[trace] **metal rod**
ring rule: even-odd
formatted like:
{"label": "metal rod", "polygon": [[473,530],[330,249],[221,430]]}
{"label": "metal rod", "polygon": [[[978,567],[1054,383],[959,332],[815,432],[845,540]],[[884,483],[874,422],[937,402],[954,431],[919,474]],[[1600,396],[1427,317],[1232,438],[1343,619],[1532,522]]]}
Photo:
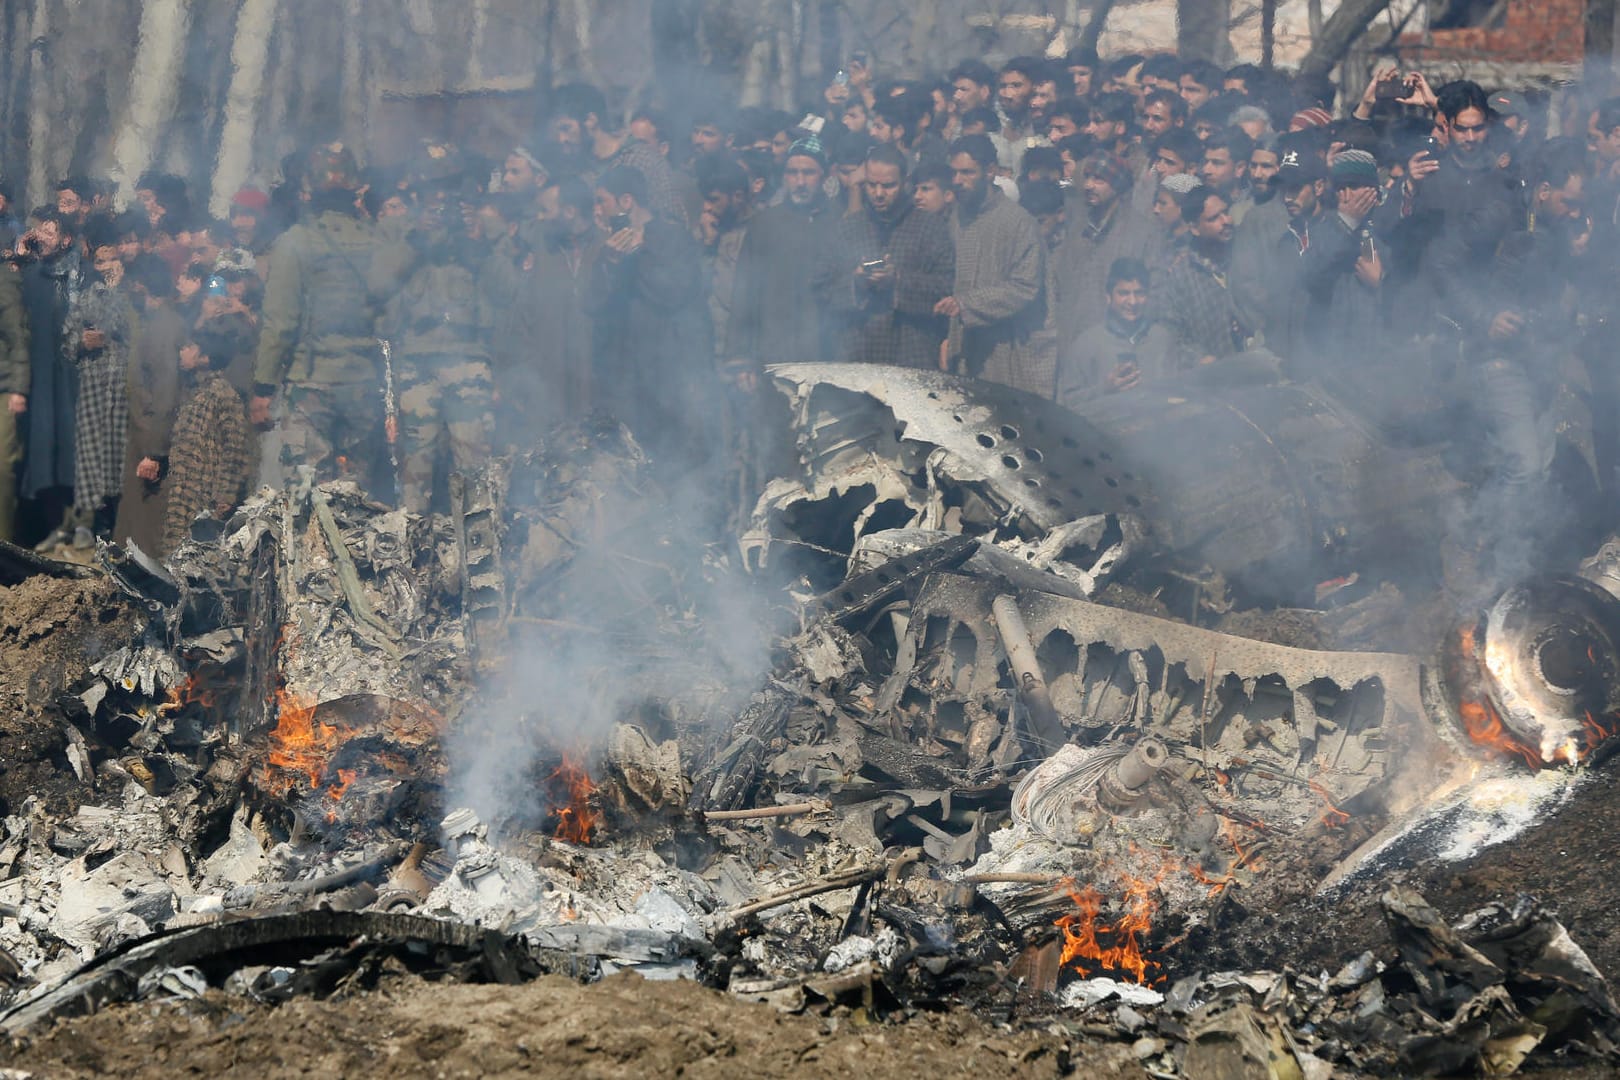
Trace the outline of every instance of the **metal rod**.
{"label": "metal rod", "polygon": [[1000,595],[992,603],[992,612],[997,630],[1018,684],[1018,692],[1028,709],[1035,737],[1051,751],[1067,741],[1061,720],[1051,700],[1047,685],[1040,671],[1034,646],[1015,599],[1009,595]]}

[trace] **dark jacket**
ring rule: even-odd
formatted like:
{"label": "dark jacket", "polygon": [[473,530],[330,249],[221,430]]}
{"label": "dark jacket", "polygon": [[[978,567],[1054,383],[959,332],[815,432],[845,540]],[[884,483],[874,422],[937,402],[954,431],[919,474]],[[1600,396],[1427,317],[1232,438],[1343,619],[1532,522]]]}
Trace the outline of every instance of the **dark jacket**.
{"label": "dark jacket", "polygon": [[74,438],[77,395],[77,373],[64,351],[64,329],[74,296],[84,286],[81,259],[74,247],[51,257],[27,264],[22,273],[22,297],[30,328],[29,345],[31,384],[28,413],[24,414],[28,430],[21,496],[31,498],[52,487],[71,487],[74,481]]}
{"label": "dark jacket", "polygon": [[835,258],[837,211],[829,200],[822,194],[806,208],[787,202],[760,210],[750,220],[739,257],[725,353],[727,359],[742,359],[756,363],[824,361],[831,356],[831,339],[826,312],[813,286],[828,273],[827,267]]}
{"label": "dark jacket", "polygon": [[512,274],[491,275],[487,281],[498,289],[492,297],[496,317],[492,342],[492,375],[504,406],[529,419],[533,428],[586,415],[592,407],[592,353],[593,319],[588,309],[588,294],[601,246],[593,231],[576,247],[546,233],[536,225],[523,229],[523,244],[496,254],[511,260]]}
{"label": "dark jacket", "polygon": [[1433,329],[1433,315],[1458,326],[1465,335],[1490,322],[1495,312],[1487,312],[1482,283],[1503,238],[1517,227],[1522,215],[1521,199],[1515,182],[1495,166],[1495,155],[1482,151],[1481,157],[1464,165],[1454,154],[1444,157],[1439,171],[1419,184],[1409,206],[1403,203],[1394,242],[1406,255],[1399,264],[1412,276],[1404,282],[1407,305],[1404,314],[1420,332]]}
{"label": "dark jacket", "polygon": [[657,458],[692,454],[700,431],[707,430],[705,398],[716,390],[707,312],[701,291],[701,275],[697,246],[684,227],[657,218],[646,223],[641,246],[623,256],[604,248],[594,262],[590,295],[594,324],[594,381],[596,402],[616,414]]}

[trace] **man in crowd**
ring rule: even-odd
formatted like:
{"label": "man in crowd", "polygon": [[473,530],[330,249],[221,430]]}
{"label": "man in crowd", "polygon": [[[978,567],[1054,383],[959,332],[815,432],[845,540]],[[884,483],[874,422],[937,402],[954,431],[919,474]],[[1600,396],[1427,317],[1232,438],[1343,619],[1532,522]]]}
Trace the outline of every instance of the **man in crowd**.
{"label": "man in crowd", "polygon": [[1173,340],[1164,325],[1149,316],[1151,272],[1141,259],[1118,258],[1110,264],[1106,280],[1106,313],[1103,321],[1085,332],[1065,350],[1061,357],[1058,378],[1058,401],[1069,407],[1094,394],[1127,392],[1169,374]]}
{"label": "man in crowd", "polygon": [[1132,175],[1125,161],[1099,150],[1086,158],[1081,167],[1080,199],[1058,257],[1062,267],[1058,279],[1061,292],[1056,299],[1059,342],[1070,343],[1103,319],[1106,297],[1105,278],[1116,259],[1129,258],[1151,263],[1159,256],[1160,242],[1148,218],[1134,210],[1131,204]]}
{"label": "man in crowd", "polygon": [[955,370],[1051,398],[1055,392],[1055,369],[1039,359],[1031,341],[1045,321],[1044,250],[1036,220],[1000,192],[991,182],[990,171],[996,161],[994,148],[987,136],[964,136],[951,146],[950,161],[956,205],[952,221],[956,258],[953,291],[936,305],[935,312],[952,320],[948,354]]}
{"label": "man in crowd", "polygon": [[726,337],[727,368],[743,387],[752,387],[763,364],[777,359],[807,361],[828,359],[830,348],[825,311],[812,286],[831,258],[838,211],[823,192],[827,158],[818,139],[810,138],[793,144],[787,157],[783,180],[786,197],[780,204],[762,209],[751,220],[738,257],[736,288]]}
{"label": "man in crowd", "polygon": [[1188,227],[1189,244],[1167,271],[1163,292],[1162,313],[1177,347],[1176,366],[1209,368],[1248,349],[1254,329],[1243,322],[1228,283],[1233,226],[1228,198],[1206,185],[1189,192],[1182,202],[1182,216]]}
{"label": "man in crowd", "polygon": [[273,248],[249,411],[250,422],[261,427],[270,424],[272,399],[280,398],[281,462],[290,481],[302,466],[311,469],[317,481],[345,475],[367,482],[379,457],[382,414],[376,328],[378,308],[367,282],[376,239],[371,224],[359,219],[354,203],[358,172],[352,152],[340,143],[320,145],[311,153],[306,172],[308,216],[281,236]]}
{"label": "man in crowd", "polygon": [[493,297],[512,291],[483,280],[485,273],[512,272],[511,262],[492,258],[494,243],[482,237],[480,219],[465,223],[455,200],[465,178],[465,166],[455,147],[433,142],[423,147],[410,179],[417,211],[408,232],[379,247],[369,272],[369,293],[385,299],[383,333],[390,342],[398,416],[388,418],[397,428],[400,500],[411,512],[426,513],[434,503],[433,477],[443,458],[454,471],[470,470],[489,457],[494,438],[493,393],[489,346],[494,326]]}
{"label": "man in crowd", "polygon": [[618,165],[598,179],[595,195],[597,221],[606,234],[591,283],[591,307],[596,318],[594,335],[596,399],[629,425],[662,469],[701,469],[712,451],[703,412],[715,378],[708,312],[703,300],[698,251],[686,228],[652,213],[646,180],[637,169]]}
{"label": "man in crowd", "polygon": [[917,210],[906,190],[906,160],[894,147],[874,147],[865,162],[864,208],[844,218],[837,227],[838,258],[832,263],[826,287],[831,309],[841,322],[841,357],[850,361],[935,369],[946,330],[946,319],[934,310],[954,285],[954,254],[949,223],[943,216]]}

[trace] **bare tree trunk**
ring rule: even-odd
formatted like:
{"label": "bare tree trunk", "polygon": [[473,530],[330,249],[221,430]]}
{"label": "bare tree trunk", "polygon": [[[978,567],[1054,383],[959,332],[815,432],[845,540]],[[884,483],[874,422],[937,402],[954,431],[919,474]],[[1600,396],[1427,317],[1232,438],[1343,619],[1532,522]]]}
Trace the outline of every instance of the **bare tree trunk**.
{"label": "bare tree trunk", "polygon": [[1346,55],[1351,47],[1365,32],[1370,22],[1389,5],[1390,0],[1343,0],[1339,7],[1325,23],[1320,34],[1314,36],[1310,51],[1301,63],[1301,75],[1325,75]]}
{"label": "bare tree trunk", "polygon": [[136,180],[151,164],[158,142],[175,109],[190,18],[190,0],[147,0],[143,6],[134,65],[131,72],[127,108],[114,142],[111,175],[124,198],[132,196]]}
{"label": "bare tree trunk", "polygon": [[593,27],[591,11],[591,0],[573,0],[573,20],[577,44],[579,74],[589,82],[598,82],[593,46]]}
{"label": "bare tree trunk", "polygon": [[210,210],[217,218],[228,214],[231,197],[247,179],[253,163],[258,106],[262,95],[270,37],[274,29],[277,0],[243,0],[238,16],[231,52],[232,73],[225,108],[225,118],[210,190]]}
{"label": "bare tree trunk", "polygon": [[24,207],[33,207],[44,197],[48,181],[47,145],[50,128],[50,66],[47,61],[49,29],[49,0],[35,0],[29,27],[29,89],[28,174]]}
{"label": "bare tree trunk", "polygon": [[802,36],[798,31],[797,19],[799,12],[799,0],[781,0],[775,13],[778,24],[776,39],[778,82],[776,94],[780,108],[791,110],[797,105],[799,68],[798,55],[798,43]]}
{"label": "bare tree trunk", "polygon": [[1095,53],[1101,37],[1106,28],[1107,21],[1117,0],[1097,0],[1090,17],[1078,40],[1078,45]]}
{"label": "bare tree trunk", "polygon": [[1262,0],[1261,7],[1261,66],[1269,71],[1275,66],[1275,31],[1277,0]]}
{"label": "bare tree trunk", "polygon": [[739,103],[742,107],[757,106],[765,103],[772,49],[771,40],[762,27],[761,32],[750,48],[745,58],[742,76]]}
{"label": "bare tree trunk", "polygon": [[[365,145],[368,136],[371,111],[371,83],[367,75],[367,54],[364,37],[368,15],[364,0],[347,0],[343,15],[343,36],[342,77],[340,96],[341,134],[345,142],[357,146]],[[481,24],[475,23],[475,34],[469,67],[477,63],[483,28]],[[481,9],[487,9],[487,0],[481,0]]]}
{"label": "bare tree trunk", "polygon": [[1321,38],[1324,27],[1324,18],[1322,4],[1322,0],[1307,0],[1307,25],[1308,33],[1313,44]]}
{"label": "bare tree trunk", "polygon": [[1177,11],[1178,37],[1178,56],[1189,59],[1200,59],[1219,63],[1230,53],[1228,34],[1231,13],[1231,0],[1178,0]]}

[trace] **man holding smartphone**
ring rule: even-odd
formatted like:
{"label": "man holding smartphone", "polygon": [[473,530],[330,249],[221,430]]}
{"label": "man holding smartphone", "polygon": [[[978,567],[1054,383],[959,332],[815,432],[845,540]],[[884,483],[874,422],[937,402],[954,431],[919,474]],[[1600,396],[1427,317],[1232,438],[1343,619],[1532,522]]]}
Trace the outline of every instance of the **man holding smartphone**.
{"label": "man holding smartphone", "polygon": [[1279,241],[1279,258],[1272,262],[1273,279],[1266,292],[1271,301],[1264,332],[1267,346],[1285,358],[1296,378],[1328,373],[1314,369],[1321,365],[1334,369],[1344,359],[1372,348],[1367,335],[1376,333],[1381,322],[1377,315],[1384,268],[1381,244],[1373,235],[1369,219],[1381,196],[1376,159],[1364,150],[1342,150],[1325,172],[1308,152],[1289,150],[1280,161],[1277,186],[1290,217],[1286,231]]}
{"label": "man holding smartphone", "polygon": [[818,286],[828,298],[828,308],[839,335],[839,358],[857,362],[896,364],[923,369],[935,368],[948,321],[933,310],[954,285],[954,249],[946,216],[917,210],[908,190],[905,155],[891,145],[871,149],[864,166],[864,201],[861,209],[843,218],[836,227],[840,256]]}

